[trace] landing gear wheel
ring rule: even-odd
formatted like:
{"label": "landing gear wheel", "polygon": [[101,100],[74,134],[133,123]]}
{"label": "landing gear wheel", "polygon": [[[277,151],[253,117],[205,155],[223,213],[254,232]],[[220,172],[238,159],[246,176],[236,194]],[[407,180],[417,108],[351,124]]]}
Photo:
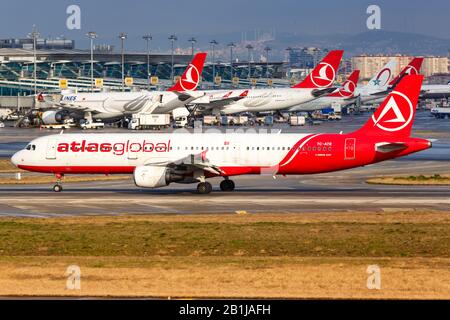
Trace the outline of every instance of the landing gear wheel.
{"label": "landing gear wheel", "polygon": [[56,192],[60,192],[64,189],[63,188],[61,185],[57,184],[53,186],[53,191]]}
{"label": "landing gear wheel", "polygon": [[212,190],[212,185],[208,182],[202,182],[198,184],[197,188],[197,192],[200,194],[209,194]]}
{"label": "landing gear wheel", "polygon": [[223,180],[220,184],[220,189],[223,191],[233,191],[235,188],[235,183],[231,180]]}

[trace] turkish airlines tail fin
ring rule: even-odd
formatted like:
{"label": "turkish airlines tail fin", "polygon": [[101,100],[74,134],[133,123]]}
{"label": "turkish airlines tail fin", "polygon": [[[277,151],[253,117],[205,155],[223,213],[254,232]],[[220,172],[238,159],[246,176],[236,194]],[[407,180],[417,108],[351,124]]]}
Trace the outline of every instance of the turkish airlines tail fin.
{"label": "turkish airlines tail fin", "polygon": [[386,90],[390,81],[397,63],[395,59],[391,59],[388,63],[381,68],[373,78],[369,80],[369,81],[365,87],[369,89],[380,90]]}
{"label": "turkish airlines tail fin", "polygon": [[333,50],[328,53],[317,65],[305,79],[296,85],[291,88],[304,88],[315,89],[326,88],[331,87],[334,81],[341,60],[343,55],[344,50]]}
{"label": "turkish airlines tail fin", "polygon": [[358,82],[360,71],[361,70],[354,70],[340,88],[339,88],[334,92],[328,95],[328,97],[338,97],[349,98],[353,96]]}
{"label": "turkish airlines tail fin", "polygon": [[356,133],[364,135],[377,136],[388,136],[398,138],[410,137],[412,125],[414,121],[414,117],[423,79],[423,75],[406,75],[395,88],[386,98],[380,106],[369,119],[363,127],[359,129]]}
{"label": "turkish airlines tail fin", "polygon": [[405,67],[402,70],[388,85],[392,86],[399,82],[401,78],[404,75],[415,75],[420,74],[420,69],[424,58],[423,57],[419,57],[417,58],[413,58],[413,60]]}
{"label": "turkish airlines tail fin", "polygon": [[192,61],[187,67],[180,79],[179,79],[175,85],[168,89],[168,91],[176,91],[180,92],[189,91],[194,91],[198,86],[202,76],[203,67],[206,59],[207,53],[197,53],[194,57]]}

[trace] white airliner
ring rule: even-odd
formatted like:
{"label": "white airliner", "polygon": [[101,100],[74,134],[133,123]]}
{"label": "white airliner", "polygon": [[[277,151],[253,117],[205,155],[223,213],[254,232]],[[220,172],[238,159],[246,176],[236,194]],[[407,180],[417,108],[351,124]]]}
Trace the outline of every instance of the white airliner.
{"label": "white airliner", "polygon": [[186,104],[203,95],[203,92],[195,91],[198,86],[200,81],[204,63],[206,58],[207,53],[197,53],[187,68],[178,82],[172,87],[166,91],[115,92],[99,93],[80,93],[63,95],[58,105],[61,110],[49,110],[44,112],[42,116],[44,123],[57,123],[62,121],[65,116],[73,116],[78,114],[78,118],[84,118],[89,115],[94,118],[103,120],[108,119],[121,118],[127,115],[140,112],[157,113],[168,113],[177,108],[184,107]]}
{"label": "white airliner", "polygon": [[334,103],[338,103],[341,105],[347,105],[354,95],[357,86],[360,70],[354,70],[340,88],[336,89],[336,91],[332,93],[325,97],[321,97],[315,100],[308,102],[303,103],[299,105],[288,109],[289,112],[306,111],[313,111],[322,109],[330,106]]}
{"label": "white airliner", "polygon": [[386,65],[382,67],[372,79],[370,79],[367,85],[357,87],[354,94],[354,97],[360,99],[361,103],[364,104],[371,102],[378,99],[384,99],[389,92],[388,91],[392,76],[397,63],[395,59],[391,59]]}
{"label": "white airliner", "polygon": [[201,111],[210,111],[214,114],[231,114],[245,112],[260,112],[281,110],[325,96],[335,90],[332,86],[343,54],[343,50],[333,50],[322,60],[302,82],[290,88],[258,89],[247,89],[227,91],[221,90],[216,90],[206,91],[206,95],[191,102]]}
{"label": "white airliner", "polygon": [[229,177],[248,174],[260,174],[269,176],[309,174],[336,171],[362,166],[402,156],[432,147],[430,141],[410,136],[423,75],[411,75],[403,78],[395,90],[390,93],[383,103],[359,130],[344,134],[317,133],[307,134],[188,133],[132,134],[63,134],[40,137],[30,142],[25,149],[14,154],[11,160],[13,164],[24,170],[55,174],[58,183],[52,189],[57,192],[62,191],[61,179],[64,174],[132,174],[136,185],[145,188],[157,188],[166,186],[172,183],[199,183],[197,189],[199,193],[209,193],[212,189],[211,184],[205,180],[212,177],[224,177],[220,187],[224,192],[234,190],[234,183]]}

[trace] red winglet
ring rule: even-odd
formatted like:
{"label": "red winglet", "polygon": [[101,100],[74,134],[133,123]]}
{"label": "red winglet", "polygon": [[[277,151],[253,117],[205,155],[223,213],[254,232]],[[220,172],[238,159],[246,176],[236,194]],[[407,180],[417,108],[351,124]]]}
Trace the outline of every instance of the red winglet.
{"label": "red winglet", "polygon": [[239,97],[246,97],[248,95],[249,91],[250,90],[246,90],[240,94]]}
{"label": "red winglet", "polygon": [[232,91],[229,92],[223,96],[223,98],[227,98],[234,92]]}

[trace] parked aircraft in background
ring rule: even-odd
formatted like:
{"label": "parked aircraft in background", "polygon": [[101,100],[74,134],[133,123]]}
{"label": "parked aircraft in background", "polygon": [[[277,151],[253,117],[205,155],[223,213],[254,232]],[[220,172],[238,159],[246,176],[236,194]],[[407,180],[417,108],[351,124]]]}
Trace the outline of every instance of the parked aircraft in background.
{"label": "parked aircraft in background", "polygon": [[53,188],[57,193],[62,190],[60,179],[65,174],[132,174],[136,185],[145,188],[157,188],[166,186],[172,183],[198,183],[197,189],[200,194],[210,193],[213,187],[205,179],[213,177],[224,177],[219,189],[230,192],[236,186],[230,177],[244,174],[296,175],[330,172],[363,166],[399,157],[430,148],[432,143],[428,140],[410,137],[423,76],[419,75],[406,75],[375,112],[359,130],[345,134],[269,134],[215,133],[103,134],[63,134],[46,136],[32,140],[25,149],[18,152],[11,159],[12,163],[21,169],[35,172],[52,173],[56,175],[58,182]]}
{"label": "parked aircraft in background", "polygon": [[44,123],[54,124],[62,122],[67,117],[82,119],[82,118],[109,119],[123,118],[125,116],[140,112],[157,113],[168,113],[177,108],[183,107],[205,93],[196,90],[200,82],[203,68],[207,53],[197,53],[177,83],[166,91],[150,91],[128,92],[74,93],[62,95],[61,100],[56,104],[60,109],[43,111],[42,119]]}
{"label": "parked aircraft in background", "polygon": [[384,99],[388,93],[389,85],[392,76],[397,63],[395,59],[392,59],[384,66],[377,73],[365,86],[358,86],[355,91],[354,97],[360,100],[361,104],[366,104],[380,98]]}
{"label": "parked aircraft in background", "polygon": [[288,109],[289,112],[304,111],[313,111],[322,109],[330,106],[334,103],[338,103],[343,106],[348,104],[349,100],[353,100],[354,94],[357,87],[359,76],[360,70],[354,70],[340,88],[336,89],[336,90],[325,97],[318,98],[318,99],[295,106]]}
{"label": "parked aircraft in background", "polygon": [[329,94],[336,89],[332,87],[343,54],[343,50],[333,50],[319,63],[305,79],[298,84],[290,88],[250,89],[233,90],[229,91],[219,90],[207,91],[204,96],[193,101],[192,103],[198,110],[210,112],[214,114],[231,114],[243,112],[257,112],[276,111],[281,110],[307,102]]}

